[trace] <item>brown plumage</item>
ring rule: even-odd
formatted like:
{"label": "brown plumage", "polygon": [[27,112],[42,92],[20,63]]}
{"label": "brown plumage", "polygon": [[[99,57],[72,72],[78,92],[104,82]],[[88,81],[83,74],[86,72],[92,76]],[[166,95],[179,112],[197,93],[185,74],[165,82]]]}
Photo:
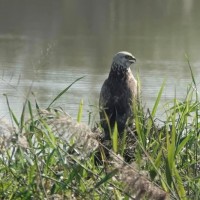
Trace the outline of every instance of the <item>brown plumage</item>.
{"label": "brown plumage", "polygon": [[100,119],[101,125],[105,132],[105,138],[108,139],[110,138],[109,127],[105,115],[106,114],[108,118],[111,129],[114,127],[115,122],[117,122],[119,135],[123,132],[127,122],[127,120],[133,117],[133,111],[132,111],[134,99],[137,97],[137,82],[134,77],[130,69],[130,65],[136,61],[135,57],[129,52],[121,51],[123,52],[119,52],[114,56],[110,72],[108,77],[103,84],[101,89],[99,102],[100,110]]}

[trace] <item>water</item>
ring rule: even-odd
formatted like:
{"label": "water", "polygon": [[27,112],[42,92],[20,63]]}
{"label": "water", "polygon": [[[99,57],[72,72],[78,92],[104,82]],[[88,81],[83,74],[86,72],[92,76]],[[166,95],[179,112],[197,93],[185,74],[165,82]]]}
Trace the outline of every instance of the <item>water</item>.
{"label": "water", "polygon": [[199,10],[200,2],[196,0],[180,0],[175,2],[171,0],[163,2],[157,0],[141,1],[133,0],[125,1],[115,0],[107,1],[87,0],[83,1],[79,0],[54,1],[46,0],[41,1],[37,0],[27,1],[23,0],[9,1],[0,0],[0,78],[0,117],[9,117],[8,110],[4,94],[8,96],[10,106],[18,117],[27,97],[34,103],[34,97],[42,108],[47,107],[57,94],[79,77],[86,76],[78,82],[61,98],[54,105],[60,106],[76,119],[79,103],[83,98],[84,104],[84,122],[88,120],[88,112],[93,111],[94,115],[98,116],[98,97],[102,83],[108,75],[113,55],[119,51],[124,50],[132,52],[138,60],[131,68],[134,74],[139,74],[141,80],[143,101],[146,106],[151,108],[163,81],[167,80],[161,103],[159,115],[165,112],[162,108],[165,103],[173,99],[175,95],[181,99],[185,97],[187,86],[191,81],[190,71],[184,54],[189,56],[198,85],[199,83],[200,60],[199,56],[200,48],[200,28],[199,23],[200,15]]}

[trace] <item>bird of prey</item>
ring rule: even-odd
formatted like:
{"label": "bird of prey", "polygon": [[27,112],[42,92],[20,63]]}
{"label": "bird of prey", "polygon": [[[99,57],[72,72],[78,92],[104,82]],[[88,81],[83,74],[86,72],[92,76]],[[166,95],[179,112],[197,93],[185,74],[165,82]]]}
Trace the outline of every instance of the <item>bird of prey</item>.
{"label": "bird of prey", "polygon": [[121,51],[116,54],[113,59],[109,75],[103,84],[101,89],[99,101],[100,113],[100,122],[103,129],[104,129],[105,135],[104,139],[110,139],[109,125],[112,131],[114,127],[115,122],[117,123],[118,131],[119,135],[123,133],[124,130],[129,119],[133,118],[133,103],[137,96],[137,82],[132,73],[130,67],[130,65],[136,62],[136,58],[130,53],[125,51]]}

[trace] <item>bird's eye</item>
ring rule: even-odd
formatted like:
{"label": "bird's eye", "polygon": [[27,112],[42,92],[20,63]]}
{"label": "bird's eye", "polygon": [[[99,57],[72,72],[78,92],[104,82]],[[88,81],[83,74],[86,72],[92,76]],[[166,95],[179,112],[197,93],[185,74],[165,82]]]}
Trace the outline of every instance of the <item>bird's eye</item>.
{"label": "bird's eye", "polygon": [[131,56],[127,55],[125,55],[125,58],[128,59],[132,59]]}

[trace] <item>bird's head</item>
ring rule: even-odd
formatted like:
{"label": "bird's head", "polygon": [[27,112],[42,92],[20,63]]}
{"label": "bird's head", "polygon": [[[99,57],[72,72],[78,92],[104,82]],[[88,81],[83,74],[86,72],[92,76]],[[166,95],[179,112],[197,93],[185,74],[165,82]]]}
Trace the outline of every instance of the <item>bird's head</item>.
{"label": "bird's head", "polygon": [[131,66],[130,65],[136,62],[136,58],[130,53],[125,51],[120,51],[122,52],[118,52],[113,58],[113,60],[112,67],[115,68],[119,68],[123,70],[127,69]]}

